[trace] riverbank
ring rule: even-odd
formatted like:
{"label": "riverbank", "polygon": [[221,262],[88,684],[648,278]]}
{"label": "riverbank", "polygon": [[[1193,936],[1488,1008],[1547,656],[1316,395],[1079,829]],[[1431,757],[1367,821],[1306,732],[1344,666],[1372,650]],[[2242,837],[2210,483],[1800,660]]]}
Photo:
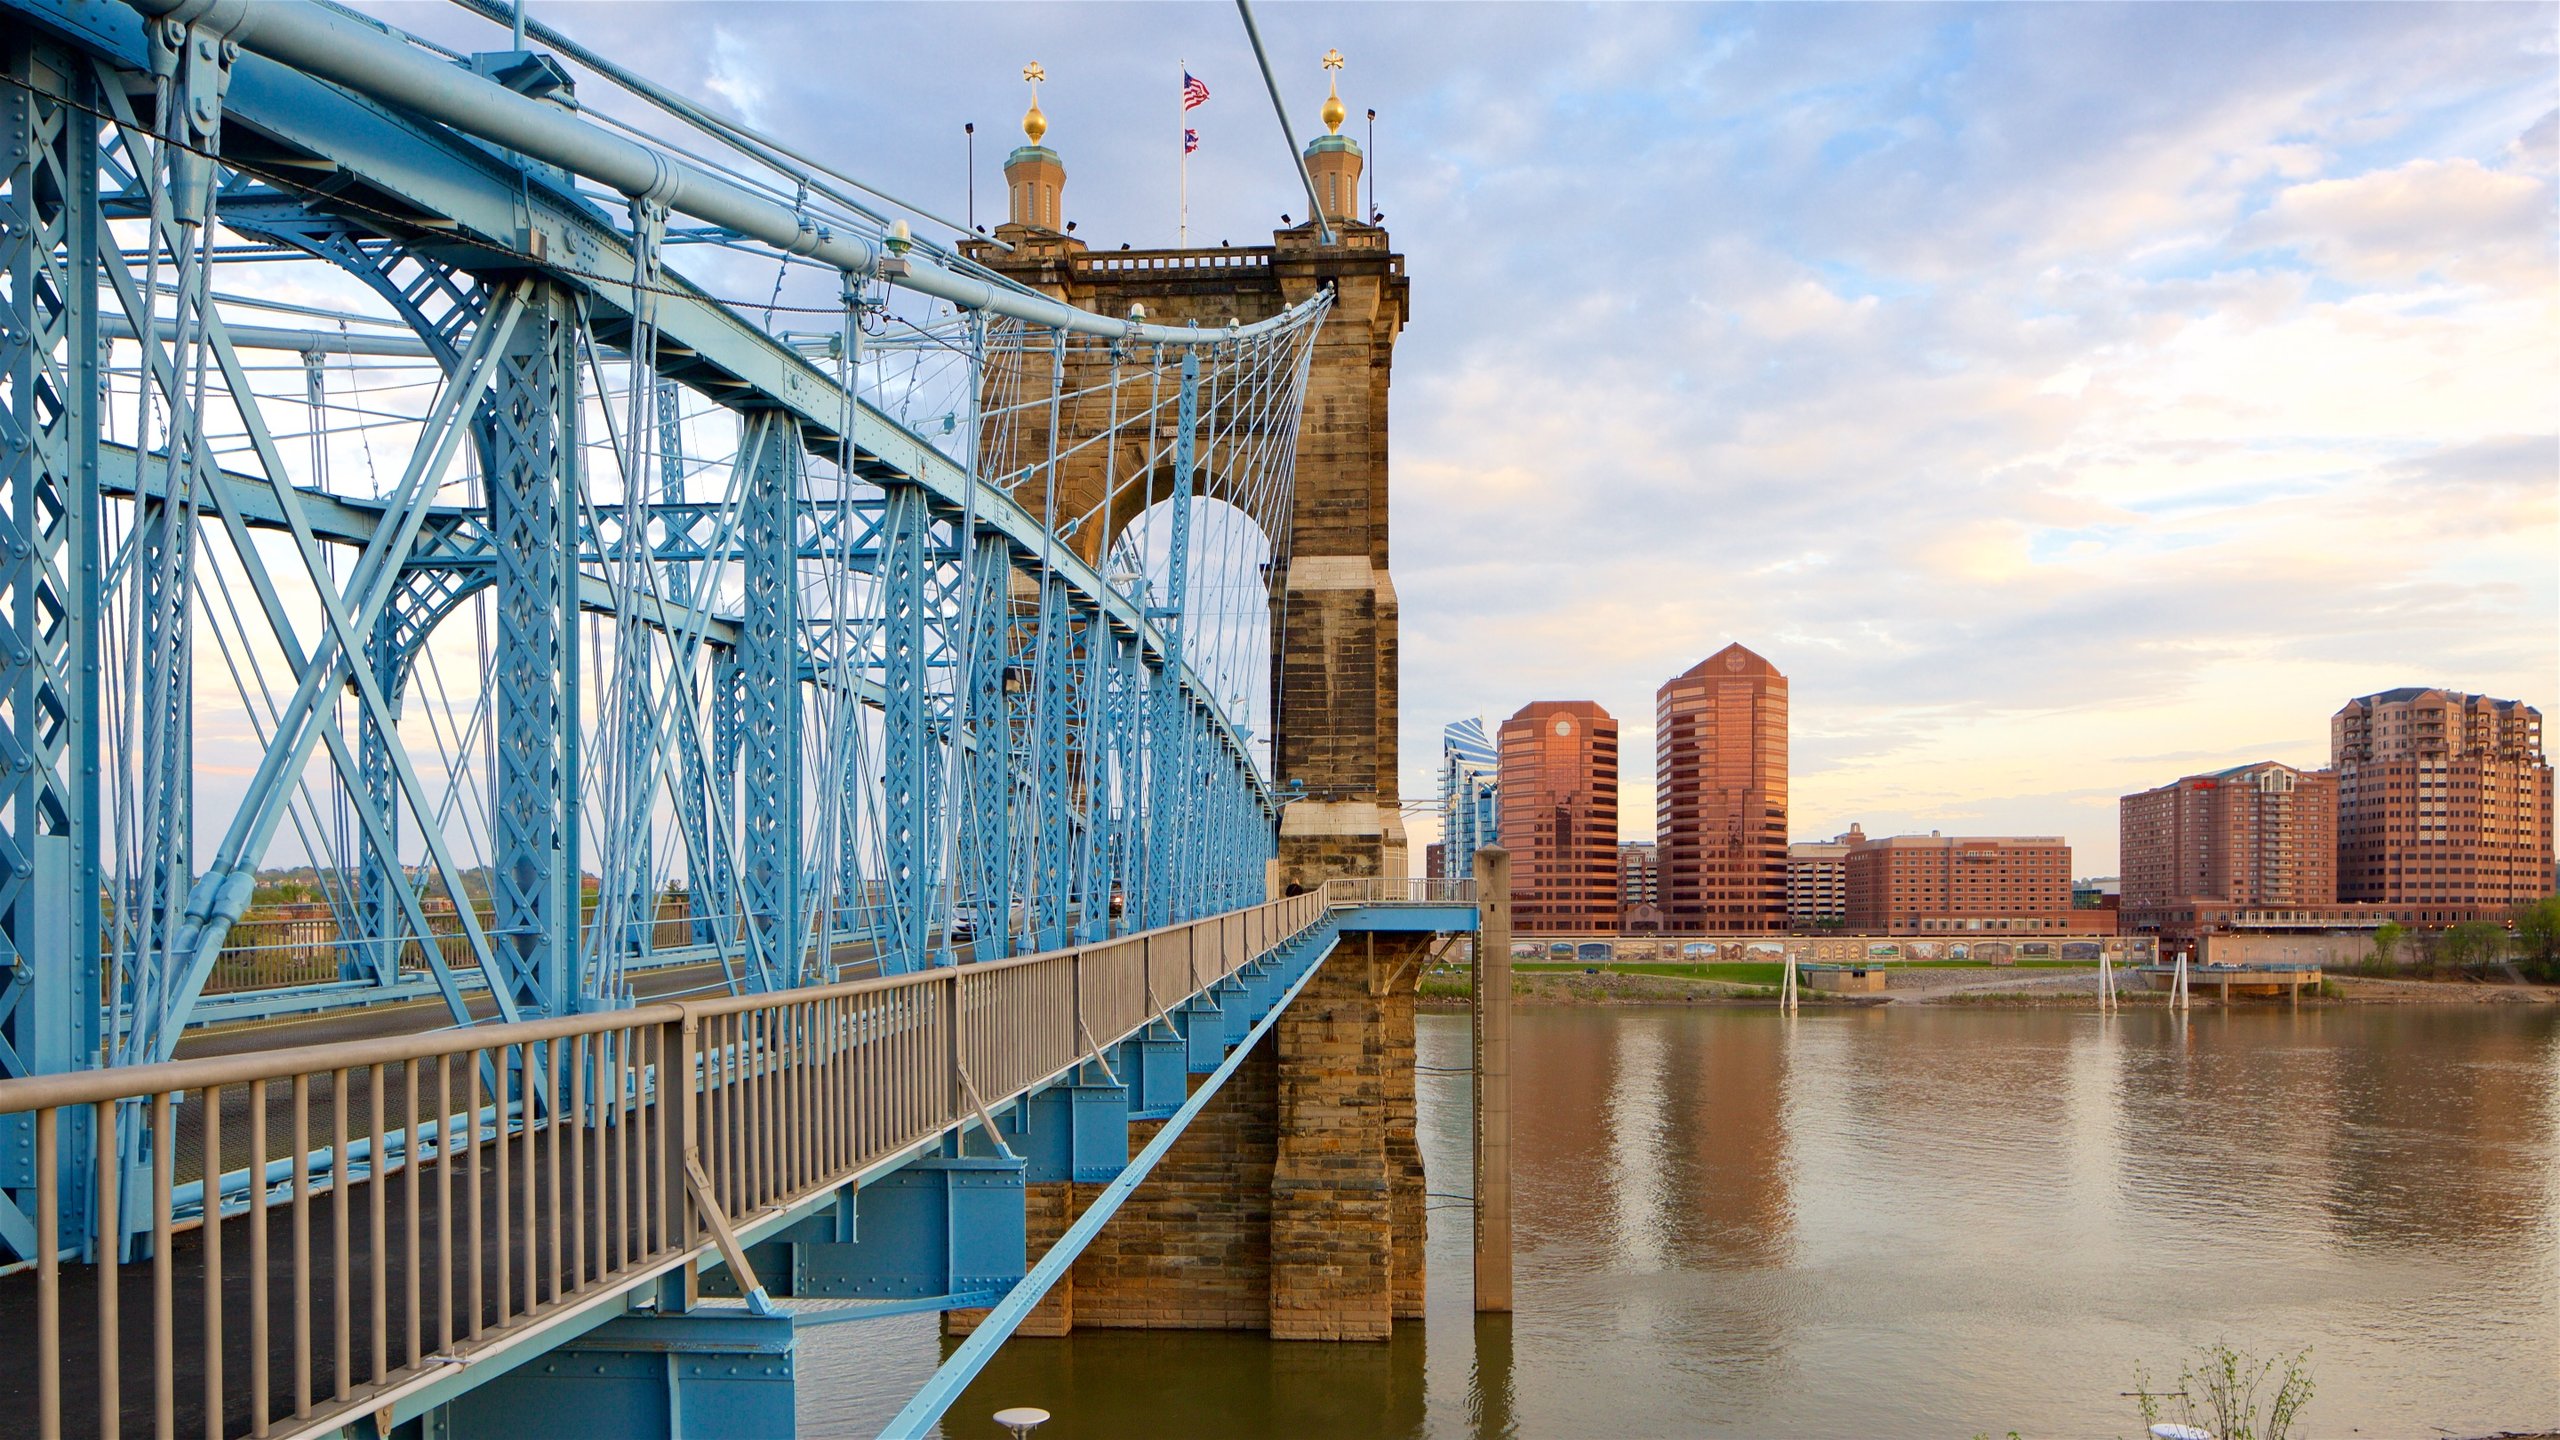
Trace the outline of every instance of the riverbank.
{"label": "riverbank", "polygon": [[[2087,1008],[2096,1004],[2096,968],[1916,967],[1887,969],[1884,994],[1835,995],[1799,982],[1800,1001],[1807,1007],[1844,1008],[1909,1004],[1987,1008]],[[1776,1003],[1780,990],[1754,973],[1749,979],[1711,979],[1714,966],[1685,967],[1699,973],[1659,974],[1670,967],[1514,972],[1514,1005],[1574,1007],[1689,1005],[1769,1006]],[[2392,980],[2339,975],[2328,977],[2319,993],[2304,995],[2301,1005],[2331,1007],[2560,1003],[2560,987],[2473,981]],[[1442,1011],[1467,1009],[1470,978],[1463,969],[1425,975],[1420,1000],[1425,1009]],[[2165,1006],[2167,995],[2144,987],[2139,976],[2117,973],[2119,1001],[2129,1007]],[[2245,1000],[2234,1007],[2285,1005],[2285,1000]],[[2198,1007],[2215,1004],[2209,991],[2198,990]],[[1747,974],[1763,967],[1733,966]]]}

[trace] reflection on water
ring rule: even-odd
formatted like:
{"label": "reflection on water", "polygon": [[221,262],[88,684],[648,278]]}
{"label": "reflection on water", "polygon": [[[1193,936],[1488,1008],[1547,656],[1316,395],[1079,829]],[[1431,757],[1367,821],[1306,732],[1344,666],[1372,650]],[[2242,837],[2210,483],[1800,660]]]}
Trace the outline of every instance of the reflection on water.
{"label": "reflection on water", "polygon": [[[1256,1335],[1095,1333],[1010,1343],[954,1410],[947,1434],[995,1436],[984,1416],[1009,1403],[1056,1411],[1040,1440],[1103,1436],[1548,1436],[2119,1434],[2135,1428],[2119,1390],[2217,1338],[2264,1354],[2313,1347],[2313,1434],[2419,1435],[2560,1426],[2560,1015],[2538,1006],[2096,1016],[1897,1008],[1796,1018],[1745,1009],[1524,1011],[1514,1022],[1519,1314],[1471,1315],[1466,1209],[1433,1208],[1429,1318],[1382,1345],[1273,1344]],[[799,1369],[804,1434],[873,1432],[945,1352],[928,1322],[888,1320],[809,1332]],[[1419,1076],[1423,1146],[1436,1192],[1465,1188],[1468,1117],[1464,1075]],[[1419,1038],[1424,1066],[1465,1064],[1464,1017],[1425,1016]]]}

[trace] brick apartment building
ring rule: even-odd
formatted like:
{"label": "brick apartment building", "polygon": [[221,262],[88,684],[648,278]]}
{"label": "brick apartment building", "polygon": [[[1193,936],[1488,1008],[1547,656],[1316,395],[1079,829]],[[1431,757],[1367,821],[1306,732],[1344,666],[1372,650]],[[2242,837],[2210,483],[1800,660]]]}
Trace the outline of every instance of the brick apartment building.
{"label": "brick apartment building", "polygon": [[1529,704],[1502,724],[1497,735],[1499,812],[1498,833],[1510,855],[1514,929],[1522,933],[1606,932],[1618,927],[1618,795],[1619,725],[1601,706],[1589,701],[1548,701]]}
{"label": "brick apartment building", "polygon": [[1786,861],[1787,926],[1791,930],[1808,930],[1845,923],[1847,906],[1847,853],[1866,838],[1861,827],[1854,824],[1848,832],[1829,842],[1795,843],[1788,847]]}
{"label": "brick apartment building", "polygon": [[2353,699],[2331,720],[2332,762],[2337,784],[2337,899],[2381,905],[2402,922],[2434,928],[2476,919],[2503,919],[2513,905],[2552,893],[2554,773],[2541,747],[2541,712],[2521,702],[2439,689],[2408,687]]}
{"label": "brick apartment building", "polygon": [[1661,900],[1665,929],[1676,932],[1759,932],[1783,929],[1787,922],[1788,681],[1768,660],[1734,643],[1667,682],[1657,691],[1657,843],[1660,848]]}
{"label": "brick apartment building", "polygon": [[2183,898],[2209,898],[2255,905],[2329,904],[2336,900],[2336,777],[2328,771],[2304,771],[2271,760],[2188,777],[2120,799],[2121,894],[2124,908],[2136,910]]}
{"label": "brick apartment building", "polygon": [[1662,913],[1659,907],[1658,846],[1652,842],[1621,842],[1618,853],[1621,930],[1628,932],[1659,931],[1662,927]]}
{"label": "brick apartment building", "polygon": [[1621,842],[1619,849],[1620,897],[1623,905],[1658,904],[1658,846],[1652,842]]}
{"label": "brick apartment building", "polygon": [[1870,838],[1850,848],[1845,863],[1847,928],[1856,931],[2066,931],[2112,927],[2114,916],[2089,911],[2074,919],[2069,845],[2059,837],[1951,837],[1934,834]]}
{"label": "brick apartment building", "polygon": [[2386,918],[2372,908],[2337,903],[2336,778],[2330,771],[2308,771],[2269,760],[2196,775],[2119,799],[2122,925],[2131,933],[2155,933],[2174,943],[2241,928],[2368,928]]}

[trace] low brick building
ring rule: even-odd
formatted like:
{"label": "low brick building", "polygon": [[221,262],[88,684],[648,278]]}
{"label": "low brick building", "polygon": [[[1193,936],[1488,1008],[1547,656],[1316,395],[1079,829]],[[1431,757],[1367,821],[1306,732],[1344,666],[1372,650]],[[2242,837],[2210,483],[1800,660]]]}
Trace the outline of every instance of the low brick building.
{"label": "low brick building", "polygon": [[1954,837],[1929,834],[1864,839],[1850,848],[1845,861],[1845,925],[1857,931],[2097,931],[2085,912],[2076,917],[2071,902],[2071,849],[2061,837]]}
{"label": "low brick building", "polygon": [[1791,843],[1786,859],[1787,928],[1794,930],[1808,930],[1845,924],[1847,907],[1847,857],[1851,848],[1866,838],[1861,827],[1853,825],[1849,831],[1830,842]]}

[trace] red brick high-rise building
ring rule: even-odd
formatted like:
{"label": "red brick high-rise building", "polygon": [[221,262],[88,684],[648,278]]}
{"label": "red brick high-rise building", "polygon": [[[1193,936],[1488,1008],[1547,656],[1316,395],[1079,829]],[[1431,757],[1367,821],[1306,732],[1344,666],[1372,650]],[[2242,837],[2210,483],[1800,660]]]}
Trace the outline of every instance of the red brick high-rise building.
{"label": "red brick high-rise building", "polygon": [[1498,735],[1499,838],[1510,855],[1514,930],[1533,933],[1608,932],[1618,928],[1618,722],[1595,702],[1551,701],[1530,703],[1501,725]]}
{"label": "red brick high-rise building", "polygon": [[2186,899],[2206,899],[2247,906],[2328,906],[2336,900],[2336,778],[2329,771],[2303,771],[2272,760],[2189,777],[2120,799],[2121,906],[2129,912]]}
{"label": "red brick high-rise building", "polygon": [[2541,748],[2541,712],[2519,701],[2412,686],[2352,700],[2332,718],[2332,760],[2338,784],[2337,855],[2339,900],[2382,904],[2404,922],[2433,928],[2476,919],[2503,919],[2513,905],[2552,893],[2554,773]]}
{"label": "red brick high-rise building", "polygon": [[2304,771],[2272,760],[2189,777],[2120,799],[2121,921],[2127,933],[2156,933],[2165,941],[2192,942],[2207,934],[2249,929],[2338,929],[2377,926],[2385,916],[2377,909],[2339,904],[2336,861],[2337,783],[2332,771]]}
{"label": "red brick high-rise building", "polygon": [[1788,681],[1768,660],[1734,643],[1664,684],[1657,693],[1656,752],[1660,903],[1666,931],[1769,932],[1787,926]]}

